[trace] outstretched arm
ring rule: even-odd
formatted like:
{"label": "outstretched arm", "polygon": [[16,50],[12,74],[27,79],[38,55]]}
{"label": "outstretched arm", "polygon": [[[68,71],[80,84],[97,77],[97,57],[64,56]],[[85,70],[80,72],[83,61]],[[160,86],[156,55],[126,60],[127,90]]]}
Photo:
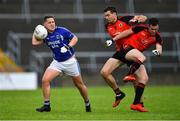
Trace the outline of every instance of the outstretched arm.
{"label": "outstretched arm", "polygon": [[131,28],[127,30],[124,30],[126,31],[116,33],[116,36],[113,38],[111,38],[115,41],[126,37],[134,33],[134,32]]}
{"label": "outstretched arm", "polygon": [[134,26],[131,28],[122,32],[118,32],[114,38],[112,39],[115,41],[119,39],[125,38],[126,37],[134,33],[137,33],[145,29],[146,29],[148,28],[143,25],[136,25],[138,26]]}
{"label": "outstretched arm", "polygon": [[[119,39],[121,39],[130,35],[134,33],[136,33],[142,30],[143,29],[145,28],[143,27],[136,27],[135,29],[137,30],[133,30],[134,28],[133,29],[131,28],[120,33],[121,32],[116,33],[116,36],[112,39],[115,41]],[[135,15],[129,22],[137,23],[141,23],[146,21],[147,19],[147,17],[143,15]]]}
{"label": "outstretched arm", "polygon": [[130,22],[133,21],[131,22],[135,21],[133,22],[137,21],[138,23],[143,22],[145,22],[147,19],[147,17],[143,15],[135,15],[133,19],[130,20]]}

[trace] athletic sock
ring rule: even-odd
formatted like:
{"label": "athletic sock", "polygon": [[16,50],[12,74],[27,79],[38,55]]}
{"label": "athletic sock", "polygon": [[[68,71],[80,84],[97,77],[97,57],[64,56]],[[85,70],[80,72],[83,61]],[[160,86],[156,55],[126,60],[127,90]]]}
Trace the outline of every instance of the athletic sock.
{"label": "athletic sock", "polygon": [[137,104],[140,103],[141,97],[144,91],[145,85],[141,83],[139,83],[136,88],[136,92],[135,97],[133,104]]}
{"label": "athletic sock", "polygon": [[115,89],[114,91],[117,97],[119,95],[120,97],[121,92],[119,88]]}
{"label": "athletic sock", "polygon": [[130,71],[129,69],[128,75],[133,74],[134,74],[137,69],[139,68],[142,63],[140,60],[137,60],[135,63],[134,61],[130,67]]}
{"label": "athletic sock", "polygon": [[90,105],[90,101],[88,100],[86,101],[85,102],[85,106],[89,106]]}
{"label": "athletic sock", "polygon": [[44,102],[44,106],[49,106],[50,108],[50,100],[45,100]]}
{"label": "athletic sock", "polygon": [[91,112],[91,108],[90,101],[88,100],[86,101],[85,102],[85,108],[86,112]]}

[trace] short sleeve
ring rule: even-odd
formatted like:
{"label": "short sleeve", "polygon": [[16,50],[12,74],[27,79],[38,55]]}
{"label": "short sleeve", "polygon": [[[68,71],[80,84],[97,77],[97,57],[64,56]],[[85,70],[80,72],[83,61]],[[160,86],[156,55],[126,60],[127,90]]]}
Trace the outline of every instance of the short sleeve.
{"label": "short sleeve", "polygon": [[68,39],[69,40],[71,40],[74,36],[74,34],[66,28],[63,28],[63,31],[64,37]]}

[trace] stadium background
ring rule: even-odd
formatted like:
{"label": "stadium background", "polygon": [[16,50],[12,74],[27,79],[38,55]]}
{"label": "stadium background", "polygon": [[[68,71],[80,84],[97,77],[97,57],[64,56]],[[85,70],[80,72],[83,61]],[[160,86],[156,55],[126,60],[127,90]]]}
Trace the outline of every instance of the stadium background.
{"label": "stadium background", "polygon": [[[88,86],[93,85],[93,86],[100,85],[107,85],[100,76],[99,72],[102,66],[105,62],[112,54],[114,50],[114,46],[106,48],[104,42],[108,36],[105,32],[103,16],[103,12],[104,8],[110,5],[116,7],[120,15],[127,15],[142,14],[148,17],[157,17],[160,22],[160,30],[162,34],[164,42],[163,48],[164,52],[162,57],[158,58],[153,55],[150,50],[145,53],[147,57],[146,65],[150,78],[150,84],[157,84],[166,85],[173,84],[171,85],[180,84],[180,12],[180,0],[0,0],[0,48],[15,61],[17,65],[23,68],[25,72],[38,72],[38,83],[40,84],[42,74],[51,61],[52,60],[50,50],[45,46],[32,46],[31,41],[31,37],[35,26],[42,23],[42,19],[44,15],[54,15],[56,18],[56,23],[57,25],[66,27],[77,35],[79,39],[78,43],[75,47],[77,54],[76,54],[80,64],[83,77]],[[71,86],[72,84],[69,77],[63,76],[65,77],[58,78],[52,82],[52,86]],[[125,66],[121,69],[117,69],[114,74],[120,84],[123,82],[121,80],[127,71]]]}

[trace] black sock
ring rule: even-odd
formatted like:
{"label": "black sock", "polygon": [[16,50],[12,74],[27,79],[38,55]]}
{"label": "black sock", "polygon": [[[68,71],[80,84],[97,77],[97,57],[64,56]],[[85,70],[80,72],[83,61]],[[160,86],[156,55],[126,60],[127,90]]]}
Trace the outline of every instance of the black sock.
{"label": "black sock", "polygon": [[142,63],[140,60],[137,60],[135,63],[134,61],[130,67],[130,71],[129,69],[128,75],[133,74],[134,74],[137,69],[139,68]]}
{"label": "black sock", "polygon": [[119,88],[115,89],[114,91],[116,95],[116,96],[120,95],[121,92]]}
{"label": "black sock", "polygon": [[136,88],[136,92],[135,97],[133,104],[137,104],[140,103],[141,97],[144,91],[145,85],[141,83],[139,83]]}
{"label": "black sock", "polygon": [[50,106],[50,100],[45,100],[44,102],[44,106]]}

